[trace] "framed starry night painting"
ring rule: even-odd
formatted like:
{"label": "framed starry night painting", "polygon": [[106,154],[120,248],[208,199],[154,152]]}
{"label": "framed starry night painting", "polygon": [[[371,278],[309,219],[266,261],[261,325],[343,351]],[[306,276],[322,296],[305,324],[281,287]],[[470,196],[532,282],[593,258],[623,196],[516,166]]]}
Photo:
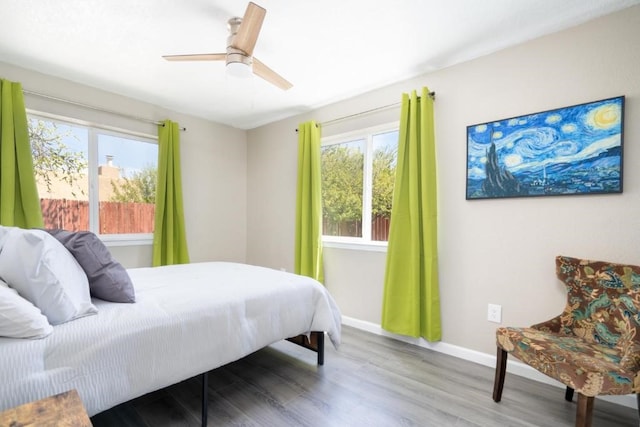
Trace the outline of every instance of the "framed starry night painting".
{"label": "framed starry night painting", "polygon": [[540,196],[621,193],[623,188],[623,142],[624,96],[612,98],[491,122],[467,126],[467,167],[466,200]]}

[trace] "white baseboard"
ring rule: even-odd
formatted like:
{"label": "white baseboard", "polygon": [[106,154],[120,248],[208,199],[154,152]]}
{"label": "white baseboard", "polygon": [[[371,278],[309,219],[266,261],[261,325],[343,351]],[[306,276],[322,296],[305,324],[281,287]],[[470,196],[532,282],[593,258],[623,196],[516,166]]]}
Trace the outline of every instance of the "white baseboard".
{"label": "white baseboard", "polygon": [[[416,338],[399,335],[391,333],[382,329],[380,325],[345,316],[342,316],[342,324],[378,335],[388,337],[435,351],[486,366],[495,368],[496,362],[496,356],[443,342],[432,343],[421,338]],[[516,360],[508,359],[507,366],[507,372],[537,381],[552,385],[561,388],[566,388],[563,384],[543,374],[527,365]],[[635,395],[626,395],[622,396],[601,396],[596,398],[599,399],[632,408],[637,408],[637,400]]]}

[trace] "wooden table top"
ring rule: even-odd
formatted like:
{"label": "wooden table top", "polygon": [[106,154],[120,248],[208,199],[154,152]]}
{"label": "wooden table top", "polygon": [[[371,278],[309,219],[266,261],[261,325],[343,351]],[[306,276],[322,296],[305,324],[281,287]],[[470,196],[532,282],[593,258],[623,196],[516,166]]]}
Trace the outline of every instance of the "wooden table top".
{"label": "wooden table top", "polygon": [[0,413],[0,427],[88,427],[92,425],[80,398],[76,390],[71,390],[66,392],[12,408]]}

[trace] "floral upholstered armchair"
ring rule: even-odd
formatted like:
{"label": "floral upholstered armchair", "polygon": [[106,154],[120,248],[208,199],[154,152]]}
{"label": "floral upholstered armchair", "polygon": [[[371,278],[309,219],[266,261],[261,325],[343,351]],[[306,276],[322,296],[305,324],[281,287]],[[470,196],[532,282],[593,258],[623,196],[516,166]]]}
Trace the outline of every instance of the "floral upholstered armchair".
{"label": "floral upholstered armchair", "polygon": [[[591,426],[594,397],[598,395],[622,395],[640,392],[640,267],[636,266],[584,260],[559,255],[556,259],[556,274],[567,288],[567,303],[563,313],[548,321],[527,328],[503,327],[497,329],[497,361],[493,397],[494,401],[499,402],[502,394],[508,353],[541,372],[559,381],[567,386],[565,398],[571,402],[575,390],[578,394],[576,427]],[[640,409],[640,394],[637,394],[638,401]]]}

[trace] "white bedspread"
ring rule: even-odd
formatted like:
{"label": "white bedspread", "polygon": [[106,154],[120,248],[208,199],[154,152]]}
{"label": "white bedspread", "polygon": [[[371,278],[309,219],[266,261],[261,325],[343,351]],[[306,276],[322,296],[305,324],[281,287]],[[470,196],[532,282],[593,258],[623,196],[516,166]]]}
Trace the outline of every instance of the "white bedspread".
{"label": "white bedspread", "polygon": [[90,416],[151,391],[170,385],[236,360],[279,340],[314,331],[326,331],[335,347],[340,343],[341,317],[336,304],[324,287],[312,279],[271,269],[240,264],[214,262],[152,268],[128,269],[134,284],[137,302],[133,304],[119,304],[93,299],[100,313],[55,326],[52,334],[41,340],[0,338],[0,410],[72,389],[77,389]]}

